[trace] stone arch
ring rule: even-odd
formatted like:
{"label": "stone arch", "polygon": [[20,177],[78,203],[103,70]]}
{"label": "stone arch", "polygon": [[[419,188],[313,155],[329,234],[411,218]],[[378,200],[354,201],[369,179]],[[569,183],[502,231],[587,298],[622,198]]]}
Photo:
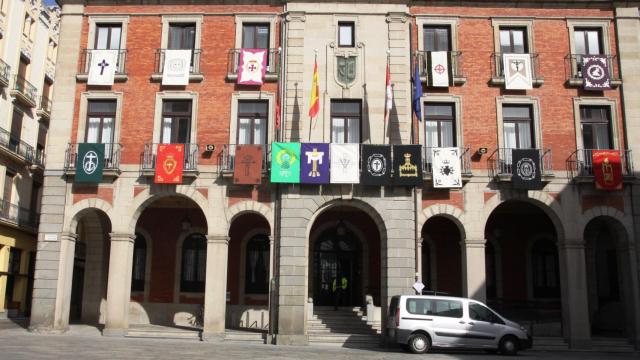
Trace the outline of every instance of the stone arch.
{"label": "stone arch", "polygon": [[464,225],[464,214],[462,210],[457,207],[447,204],[443,204],[439,205],[433,205],[429,207],[422,209],[418,221],[418,228],[421,232],[424,226],[429,219],[433,217],[438,216],[444,217],[452,221],[457,227],[459,231],[461,236],[461,240],[465,241],[466,237],[466,231]]}
{"label": "stone arch", "polygon": [[273,236],[274,228],[272,220],[272,212],[271,208],[264,204],[254,201],[242,201],[230,207],[226,210],[227,224],[227,229],[226,233],[228,233],[230,229],[232,223],[240,216],[247,213],[254,213],[263,216],[269,225],[270,229],[270,236]]}
{"label": "stone arch", "polygon": [[76,233],[78,222],[81,217],[89,211],[94,210],[98,210],[106,215],[113,227],[114,223],[113,219],[114,215],[113,207],[107,202],[101,199],[95,198],[91,198],[82,200],[74,204],[68,213],[72,216],[65,216],[65,222],[67,222],[63,228],[69,233]]}
{"label": "stone arch", "polygon": [[484,208],[483,217],[481,222],[482,226],[483,232],[489,219],[497,207],[506,202],[512,200],[527,202],[537,207],[548,216],[555,228],[558,242],[563,242],[565,238],[565,229],[563,225],[563,219],[561,206],[556,199],[546,193],[539,191],[532,191],[530,196],[526,193],[517,191],[505,190],[492,197],[485,203]]}
{"label": "stone arch", "polygon": [[209,211],[208,201],[203,194],[198,191],[193,187],[179,185],[174,188],[166,186],[161,187],[160,190],[152,194],[149,188],[145,189],[132,200],[129,215],[123,218],[130,219],[128,225],[122,224],[122,226],[126,226],[126,232],[133,234],[135,231],[138,220],[141,215],[150,204],[165,197],[176,196],[186,197],[196,203],[204,215],[207,225],[212,223],[209,218]]}
{"label": "stone arch", "polygon": [[382,244],[386,244],[387,236],[385,223],[382,217],[375,208],[374,208],[369,204],[361,200],[357,199],[346,200],[342,199],[334,199],[322,204],[306,210],[312,214],[308,219],[306,234],[306,238],[309,239],[311,232],[314,223],[321,214],[333,208],[341,206],[352,207],[360,210],[366,213],[374,222],[380,235],[380,240]]}
{"label": "stone arch", "polygon": [[589,210],[582,214],[579,230],[580,229],[579,235],[583,235],[587,227],[591,221],[599,217],[604,217],[614,228],[621,235],[619,239],[625,243],[623,244],[629,244],[633,243],[634,234],[633,229],[633,220],[630,215],[629,217],[617,209],[605,206],[600,206],[589,209]]}

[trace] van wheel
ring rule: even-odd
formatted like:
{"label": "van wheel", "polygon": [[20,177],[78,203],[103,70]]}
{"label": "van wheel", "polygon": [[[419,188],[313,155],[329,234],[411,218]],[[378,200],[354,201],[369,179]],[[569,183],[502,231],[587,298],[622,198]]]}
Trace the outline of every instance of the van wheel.
{"label": "van wheel", "polygon": [[430,350],[431,344],[429,337],[423,334],[418,333],[411,336],[409,339],[408,345],[411,352],[417,354],[421,354]]}
{"label": "van wheel", "polygon": [[517,340],[515,337],[511,336],[506,336],[501,339],[499,346],[499,350],[501,354],[506,355],[516,355],[518,351],[518,345]]}

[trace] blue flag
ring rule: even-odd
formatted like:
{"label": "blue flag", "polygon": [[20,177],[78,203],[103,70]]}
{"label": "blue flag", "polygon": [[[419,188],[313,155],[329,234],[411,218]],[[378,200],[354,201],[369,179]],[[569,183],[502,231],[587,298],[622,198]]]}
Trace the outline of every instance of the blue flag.
{"label": "blue flag", "polygon": [[421,83],[418,63],[416,60],[415,65],[415,72],[413,80],[414,82],[414,89],[415,87],[413,98],[413,108],[416,115],[419,121],[423,120],[422,119],[421,106],[421,98],[423,94],[422,89],[422,85]]}

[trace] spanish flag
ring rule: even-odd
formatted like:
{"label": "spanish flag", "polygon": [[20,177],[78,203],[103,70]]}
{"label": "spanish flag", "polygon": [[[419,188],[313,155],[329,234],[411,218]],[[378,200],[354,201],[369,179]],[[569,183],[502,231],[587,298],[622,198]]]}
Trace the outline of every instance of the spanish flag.
{"label": "spanish flag", "polygon": [[310,105],[309,114],[310,118],[313,118],[317,116],[319,109],[319,92],[318,79],[317,58],[314,64],[313,79],[311,91]]}

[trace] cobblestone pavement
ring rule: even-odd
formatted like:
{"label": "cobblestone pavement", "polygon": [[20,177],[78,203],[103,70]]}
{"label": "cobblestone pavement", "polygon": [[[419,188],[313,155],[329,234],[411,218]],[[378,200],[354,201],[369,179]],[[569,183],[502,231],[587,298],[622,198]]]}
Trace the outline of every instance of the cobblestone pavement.
{"label": "cobblestone pavement", "polygon": [[[307,346],[280,346],[252,344],[212,343],[182,340],[116,338],[102,337],[97,331],[77,328],[63,335],[47,335],[31,333],[20,327],[7,325],[0,321],[0,360],[45,359],[132,359],[136,360],[187,359],[227,360],[246,359],[302,359],[306,360],[325,359],[339,360],[346,359],[388,360],[401,359],[405,360],[416,359],[505,359],[505,357],[489,355],[481,352],[439,352],[426,355],[412,355],[398,349],[352,349],[333,347]],[[534,351],[525,351],[516,359],[577,359],[581,360],[638,358],[638,354],[612,354],[589,352],[565,352],[561,353]]]}

